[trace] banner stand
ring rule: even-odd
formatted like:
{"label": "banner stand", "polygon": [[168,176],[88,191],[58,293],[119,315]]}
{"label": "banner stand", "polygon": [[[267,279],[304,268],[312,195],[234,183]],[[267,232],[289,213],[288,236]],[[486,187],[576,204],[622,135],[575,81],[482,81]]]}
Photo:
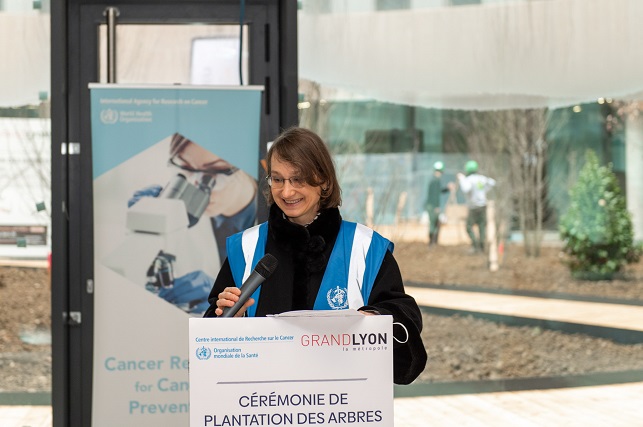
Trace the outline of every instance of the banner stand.
{"label": "banner stand", "polygon": [[260,121],[262,86],[148,86],[91,84],[91,109],[94,235],[94,324],[92,398],[92,426],[175,427],[189,423],[188,350],[185,341],[188,334],[188,319],[202,316],[208,305],[207,297],[225,255],[225,240],[229,235],[254,225],[257,220]]}

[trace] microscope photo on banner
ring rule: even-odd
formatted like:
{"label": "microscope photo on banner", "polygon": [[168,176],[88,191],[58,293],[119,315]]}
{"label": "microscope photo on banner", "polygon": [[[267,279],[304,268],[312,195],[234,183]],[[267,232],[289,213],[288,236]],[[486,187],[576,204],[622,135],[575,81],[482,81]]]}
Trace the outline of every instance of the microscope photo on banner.
{"label": "microscope photo on banner", "polygon": [[188,318],[201,316],[208,306],[207,297],[225,256],[225,240],[230,235],[254,225],[257,221],[261,87],[149,86],[142,87],[91,84],[91,97],[94,222],[94,349],[92,426],[157,426],[188,425],[188,391],[187,352]]}

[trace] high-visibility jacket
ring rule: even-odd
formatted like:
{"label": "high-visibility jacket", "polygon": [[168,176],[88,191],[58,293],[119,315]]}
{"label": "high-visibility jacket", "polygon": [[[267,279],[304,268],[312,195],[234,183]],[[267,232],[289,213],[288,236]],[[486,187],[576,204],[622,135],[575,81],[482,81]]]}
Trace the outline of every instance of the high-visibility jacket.
{"label": "high-visibility jacket", "polygon": [[[387,250],[393,251],[393,244],[375,231],[361,224],[346,221],[342,221],[336,241],[331,253],[314,306],[314,310],[347,309],[358,309],[368,303],[370,293]],[[264,256],[269,225],[265,222],[229,237],[227,241],[228,260],[236,286],[240,287],[249,276],[260,259]],[[247,309],[247,315],[254,317],[260,296],[261,286],[251,296],[257,303]]]}

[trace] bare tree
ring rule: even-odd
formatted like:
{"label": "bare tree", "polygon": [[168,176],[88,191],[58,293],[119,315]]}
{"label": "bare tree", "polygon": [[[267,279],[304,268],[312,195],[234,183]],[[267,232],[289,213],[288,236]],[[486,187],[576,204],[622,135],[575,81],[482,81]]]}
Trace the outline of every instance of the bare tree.
{"label": "bare tree", "polygon": [[546,132],[548,111],[543,109],[535,110],[514,110],[513,117],[507,124],[510,137],[506,148],[509,154],[510,176],[513,189],[513,193],[517,206],[520,228],[523,234],[525,253],[529,256],[539,256],[543,235],[543,223],[546,197],[545,190],[545,166],[547,150]]}
{"label": "bare tree", "polygon": [[494,196],[496,216],[495,221],[498,239],[504,239],[509,231],[510,224],[515,220],[523,236],[525,252],[527,256],[539,256],[543,235],[543,221],[547,207],[546,188],[547,130],[550,123],[549,109],[530,109],[525,110],[476,111],[466,112],[466,119],[454,125],[462,132],[467,143],[468,152],[478,160],[484,173],[495,178],[498,184]]}

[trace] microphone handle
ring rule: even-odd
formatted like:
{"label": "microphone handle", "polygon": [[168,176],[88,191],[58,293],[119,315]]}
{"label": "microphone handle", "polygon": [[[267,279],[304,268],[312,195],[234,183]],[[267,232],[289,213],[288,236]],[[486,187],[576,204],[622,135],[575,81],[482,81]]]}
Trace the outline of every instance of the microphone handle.
{"label": "microphone handle", "polygon": [[257,271],[253,271],[246,281],[241,287],[241,293],[237,302],[231,307],[227,307],[223,309],[222,318],[233,317],[251,296],[255,291],[261,284],[266,279],[262,276]]}

